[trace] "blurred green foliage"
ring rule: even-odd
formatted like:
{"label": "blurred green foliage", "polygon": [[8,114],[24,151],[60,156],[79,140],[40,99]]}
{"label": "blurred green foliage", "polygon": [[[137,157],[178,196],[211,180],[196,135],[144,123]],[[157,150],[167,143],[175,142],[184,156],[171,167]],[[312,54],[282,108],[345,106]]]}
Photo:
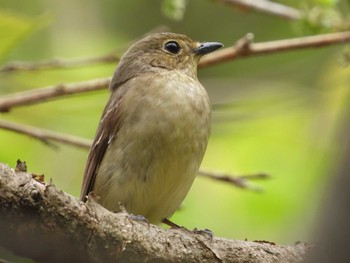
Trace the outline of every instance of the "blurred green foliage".
{"label": "blurred green foliage", "polygon": [[40,16],[36,18],[32,18],[28,16],[8,11],[9,10],[0,9],[0,40],[1,38],[0,47],[0,61],[4,60],[14,47],[24,40],[28,36],[40,27],[44,26],[46,24],[47,20],[46,16]]}
{"label": "blurred green foliage", "polygon": [[303,34],[314,34],[327,33],[332,32],[345,31],[350,29],[350,18],[348,14],[345,15],[341,12],[333,7],[325,6],[326,7],[320,6],[309,8],[305,8],[303,18],[299,22],[295,24],[295,28]]}
{"label": "blurred green foliage", "polygon": [[165,16],[170,17],[168,18],[180,21],[179,20],[183,19],[185,12],[187,1],[188,0],[163,0],[162,6],[162,10]]}
{"label": "blurred green foliage", "polygon": [[[209,228],[218,236],[240,239],[261,239],[275,241],[279,243],[292,243],[299,240],[305,241],[309,239],[316,221],[321,199],[332,177],[335,161],[338,157],[339,142],[337,136],[343,110],[349,96],[350,69],[341,65],[343,47],[338,45],[321,49],[310,49],[242,59],[208,68],[199,71],[199,78],[207,89],[214,105],[212,135],[202,167],[206,169],[240,174],[262,172],[270,173],[272,180],[252,182],[262,187],[265,191],[259,194],[202,178],[197,179],[182,207],[173,217],[174,221],[189,228]],[[143,34],[161,24],[170,26],[172,31],[186,34],[195,39],[222,42],[228,47],[248,32],[254,33],[257,42],[294,37],[301,32],[321,33],[325,27],[315,30],[306,23],[284,21],[278,18],[253,12],[243,13],[212,1],[188,0],[184,14],[185,1],[81,1],[53,1],[33,0],[30,5],[21,1],[10,1],[0,0],[0,58],[7,58],[6,62],[14,60],[37,60],[57,57],[76,58],[101,55]],[[30,172],[44,173],[47,180],[51,179],[61,189],[78,197],[87,151],[60,144],[58,149],[51,148],[33,139],[0,129],[0,161],[13,166],[18,158],[26,161]],[[2,113],[0,118],[26,124],[93,139],[101,113],[108,97],[108,91],[99,91],[65,98],[32,106],[17,108],[8,113]],[[101,64],[83,68],[46,70],[42,71],[1,73],[0,78],[0,95],[61,83],[85,80],[112,75],[116,64]],[[346,17],[337,15],[337,5],[347,5],[344,1],[318,1],[329,4],[336,20],[346,21]],[[42,17],[50,12],[51,22]],[[295,24],[303,29],[295,32]]]}

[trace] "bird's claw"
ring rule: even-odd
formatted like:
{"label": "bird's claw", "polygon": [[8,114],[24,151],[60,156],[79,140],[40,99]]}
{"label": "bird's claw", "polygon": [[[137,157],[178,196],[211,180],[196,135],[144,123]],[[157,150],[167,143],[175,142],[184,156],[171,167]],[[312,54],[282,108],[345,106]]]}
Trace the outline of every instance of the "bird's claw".
{"label": "bird's claw", "polygon": [[202,230],[195,228],[192,231],[193,233],[209,237],[210,240],[212,240],[214,235],[212,231],[208,229],[204,229]]}

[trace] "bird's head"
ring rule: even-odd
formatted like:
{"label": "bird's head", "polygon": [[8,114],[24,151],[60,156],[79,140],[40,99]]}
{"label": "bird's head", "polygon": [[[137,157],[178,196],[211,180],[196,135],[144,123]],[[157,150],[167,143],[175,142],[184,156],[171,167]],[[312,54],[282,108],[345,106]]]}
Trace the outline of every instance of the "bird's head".
{"label": "bird's head", "polygon": [[114,89],[132,78],[146,73],[159,71],[161,69],[170,71],[175,70],[179,70],[190,76],[196,78],[197,74],[197,67],[200,57],[214,51],[223,46],[221,43],[215,42],[197,42],[184,35],[165,32],[167,33],[158,33],[149,35],[135,43],[129,48],[123,56],[118,66],[112,82],[111,88]]}

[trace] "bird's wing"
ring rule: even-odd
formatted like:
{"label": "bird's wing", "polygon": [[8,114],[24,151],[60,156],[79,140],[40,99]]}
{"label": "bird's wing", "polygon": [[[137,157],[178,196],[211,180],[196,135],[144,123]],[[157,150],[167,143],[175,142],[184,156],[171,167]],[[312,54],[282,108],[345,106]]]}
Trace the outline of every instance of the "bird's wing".
{"label": "bird's wing", "polygon": [[92,191],[98,169],[108,148],[110,143],[117,133],[120,127],[121,120],[120,115],[121,109],[120,105],[122,101],[122,92],[121,87],[113,92],[105,108],[103,113],[97,130],[96,135],[89,153],[84,173],[82,186],[81,191],[80,200],[85,201],[88,194]]}

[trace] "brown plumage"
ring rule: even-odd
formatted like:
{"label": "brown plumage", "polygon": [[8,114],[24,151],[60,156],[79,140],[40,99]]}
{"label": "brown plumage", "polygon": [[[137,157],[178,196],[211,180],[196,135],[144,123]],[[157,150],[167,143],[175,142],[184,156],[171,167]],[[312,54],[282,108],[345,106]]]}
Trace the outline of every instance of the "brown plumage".
{"label": "brown plumage", "polygon": [[210,131],[210,118],[211,114],[209,100],[205,90],[197,79],[197,64],[201,56],[219,48],[222,44],[214,42],[202,43],[196,42],[183,35],[171,33],[157,33],[149,36],[139,41],[130,47],[121,60],[114,75],[110,86],[111,96],[105,108],[86,164],[81,194],[81,200],[85,200],[88,193],[92,191],[99,196],[99,203],[111,211],[119,211],[118,201],[122,203],[128,212],[138,215],[144,215],[151,223],[158,223],[162,220],[171,216],[186,196],[198,170],[205,151]]}

